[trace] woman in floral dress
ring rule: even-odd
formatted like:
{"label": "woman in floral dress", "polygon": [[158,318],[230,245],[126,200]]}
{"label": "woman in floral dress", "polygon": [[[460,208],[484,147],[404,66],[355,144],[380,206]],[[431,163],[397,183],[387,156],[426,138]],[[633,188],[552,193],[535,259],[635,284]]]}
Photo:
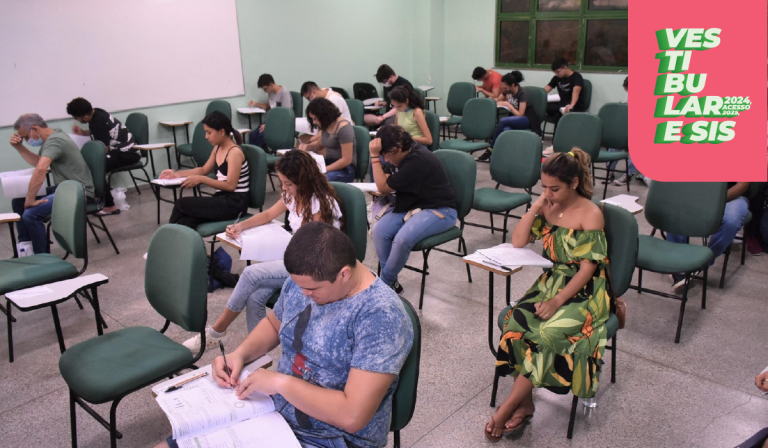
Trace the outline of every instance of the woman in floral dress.
{"label": "woman in floral dress", "polygon": [[519,427],[532,417],[535,410],[532,397],[533,387],[544,387],[556,393],[565,394],[571,391],[578,397],[592,398],[597,390],[602,357],[607,339],[605,323],[608,319],[611,299],[608,294],[605,269],[608,262],[603,216],[599,207],[591,201],[593,189],[589,155],[577,148],[567,153],[558,153],[547,160],[542,169],[542,194],[513,230],[512,242],[516,248],[542,238],[545,256],[555,265],[540,276],[506,317],[496,363],[497,372],[503,376],[510,374],[516,378],[512,391],[485,427],[484,434],[489,440],[498,441],[503,434]]}

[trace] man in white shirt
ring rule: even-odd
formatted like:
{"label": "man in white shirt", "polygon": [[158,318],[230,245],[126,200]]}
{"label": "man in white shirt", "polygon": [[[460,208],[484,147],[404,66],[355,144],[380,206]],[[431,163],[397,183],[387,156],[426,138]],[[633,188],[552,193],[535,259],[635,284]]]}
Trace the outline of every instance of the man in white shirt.
{"label": "man in white shirt", "polygon": [[[333,91],[330,87],[321,89],[315,82],[309,81],[302,84],[300,91],[301,96],[308,102],[316,98],[325,98],[332,102],[339,110],[342,117],[354,125],[356,124],[352,119],[345,99],[338,93]],[[296,131],[306,135],[299,136],[301,143],[311,143],[315,140],[319,140],[319,136],[316,131],[311,130],[309,122],[307,118],[296,118]]]}

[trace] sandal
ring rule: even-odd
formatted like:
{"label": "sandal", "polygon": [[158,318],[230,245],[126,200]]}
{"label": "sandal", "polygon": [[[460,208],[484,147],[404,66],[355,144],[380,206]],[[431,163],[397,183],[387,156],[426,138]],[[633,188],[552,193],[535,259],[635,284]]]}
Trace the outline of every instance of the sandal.
{"label": "sandal", "polygon": [[120,209],[117,209],[111,212],[106,212],[102,210],[96,213],[97,216],[102,216],[119,215],[121,211]]}
{"label": "sandal", "polygon": [[499,442],[501,439],[503,437],[513,433],[523,427],[528,420],[532,419],[533,414],[529,414],[524,416],[517,416],[513,415],[508,421],[514,419],[521,419],[520,423],[511,428],[506,428],[506,423],[501,426],[496,425],[495,420],[491,416],[491,420],[493,423],[493,428],[502,430],[501,436],[495,436],[488,432],[486,423],[483,432],[485,436],[490,442],[495,443]]}
{"label": "sandal", "polygon": [[505,429],[503,425],[498,427],[492,415],[491,420],[493,424],[493,429],[502,429],[502,435],[498,436],[494,436],[492,433],[488,431],[488,423],[484,426],[483,431],[484,437],[492,443],[496,443],[500,441],[504,434]]}

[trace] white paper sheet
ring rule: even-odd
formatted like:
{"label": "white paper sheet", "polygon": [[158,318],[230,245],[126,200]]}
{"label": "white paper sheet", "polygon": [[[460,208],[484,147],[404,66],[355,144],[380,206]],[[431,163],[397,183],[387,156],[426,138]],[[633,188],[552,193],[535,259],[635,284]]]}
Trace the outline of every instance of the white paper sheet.
{"label": "white paper sheet", "polygon": [[622,208],[628,211],[633,214],[638,213],[643,210],[643,206],[637,203],[639,197],[623,194],[608,198],[601,201],[602,202],[614,205]]}
{"label": "white paper sheet", "polygon": [[247,107],[249,108],[239,108],[236,110],[240,113],[245,114],[261,114],[266,113],[266,110],[259,108],[255,107],[253,108]]}
{"label": "white paper sheet", "polygon": [[375,183],[359,183],[356,182],[348,184],[357,188],[358,188],[364,192],[378,192],[378,189]]}
{"label": "white paper sheet", "polygon": [[270,412],[255,418],[240,422],[223,429],[211,432],[201,436],[188,438],[181,442],[177,442],[180,448],[260,448],[265,447],[300,448],[301,446],[290,427],[279,412]]}
{"label": "white paper sheet", "polygon": [[69,134],[69,136],[76,144],[81,150],[85,143],[91,140],[90,136],[85,136],[73,134]]}
{"label": "white paper sheet", "polygon": [[505,243],[491,248],[478,250],[477,253],[483,255],[491,262],[497,265],[505,267],[532,266],[547,268],[551,268],[553,263],[532,250],[528,248],[515,248],[511,243]]}
{"label": "white paper sheet", "polygon": [[186,177],[182,177],[180,178],[162,179],[158,179],[152,180],[152,183],[163,186],[170,186],[181,185],[186,179]]}
{"label": "white paper sheet", "polygon": [[384,101],[384,99],[382,98],[370,98],[363,101],[364,106],[371,106],[375,105],[378,101]]}
{"label": "white paper sheet", "polygon": [[317,129],[311,129],[309,122],[307,118],[295,118],[295,131],[304,134],[313,135],[317,135],[318,131]]}
{"label": "white paper sheet", "polygon": [[[7,199],[24,198],[26,197],[28,191],[31,178],[35,168],[30,168],[21,170],[5,172],[0,173],[0,182],[2,185],[4,197]],[[46,192],[45,180],[36,195],[39,196],[45,196]]]}
{"label": "white paper sheet", "polygon": [[559,102],[560,100],[559,93],[558,95],[557,91],[552,91],[548,94],[547,99],[547,101],[550,102]]}
{"label": "white paper sheet", "polygon": [[267,261],[282,260],[286,249],[292,235],[284,229],[281,225],[273,224],[269,224],[252,228],[248,232],[241,235],[242,247],[240,260],[263,261]]}

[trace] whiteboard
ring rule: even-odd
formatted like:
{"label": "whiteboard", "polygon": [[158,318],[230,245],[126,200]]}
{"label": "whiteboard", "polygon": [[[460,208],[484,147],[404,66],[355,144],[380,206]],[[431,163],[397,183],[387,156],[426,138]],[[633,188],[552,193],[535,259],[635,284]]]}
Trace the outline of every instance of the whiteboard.
{"label": "whiteboard", "polygon": [[48,121],[67,117],[65,105],[75,97],[85,97],[94,106],[112,112],[185,102],[244,95],[244,89],[236,5],[236,0],[38,0],[10,1],[2,0],[3,23],[0,27],[0,126],[12,125],[21,113],[35,112]]}

